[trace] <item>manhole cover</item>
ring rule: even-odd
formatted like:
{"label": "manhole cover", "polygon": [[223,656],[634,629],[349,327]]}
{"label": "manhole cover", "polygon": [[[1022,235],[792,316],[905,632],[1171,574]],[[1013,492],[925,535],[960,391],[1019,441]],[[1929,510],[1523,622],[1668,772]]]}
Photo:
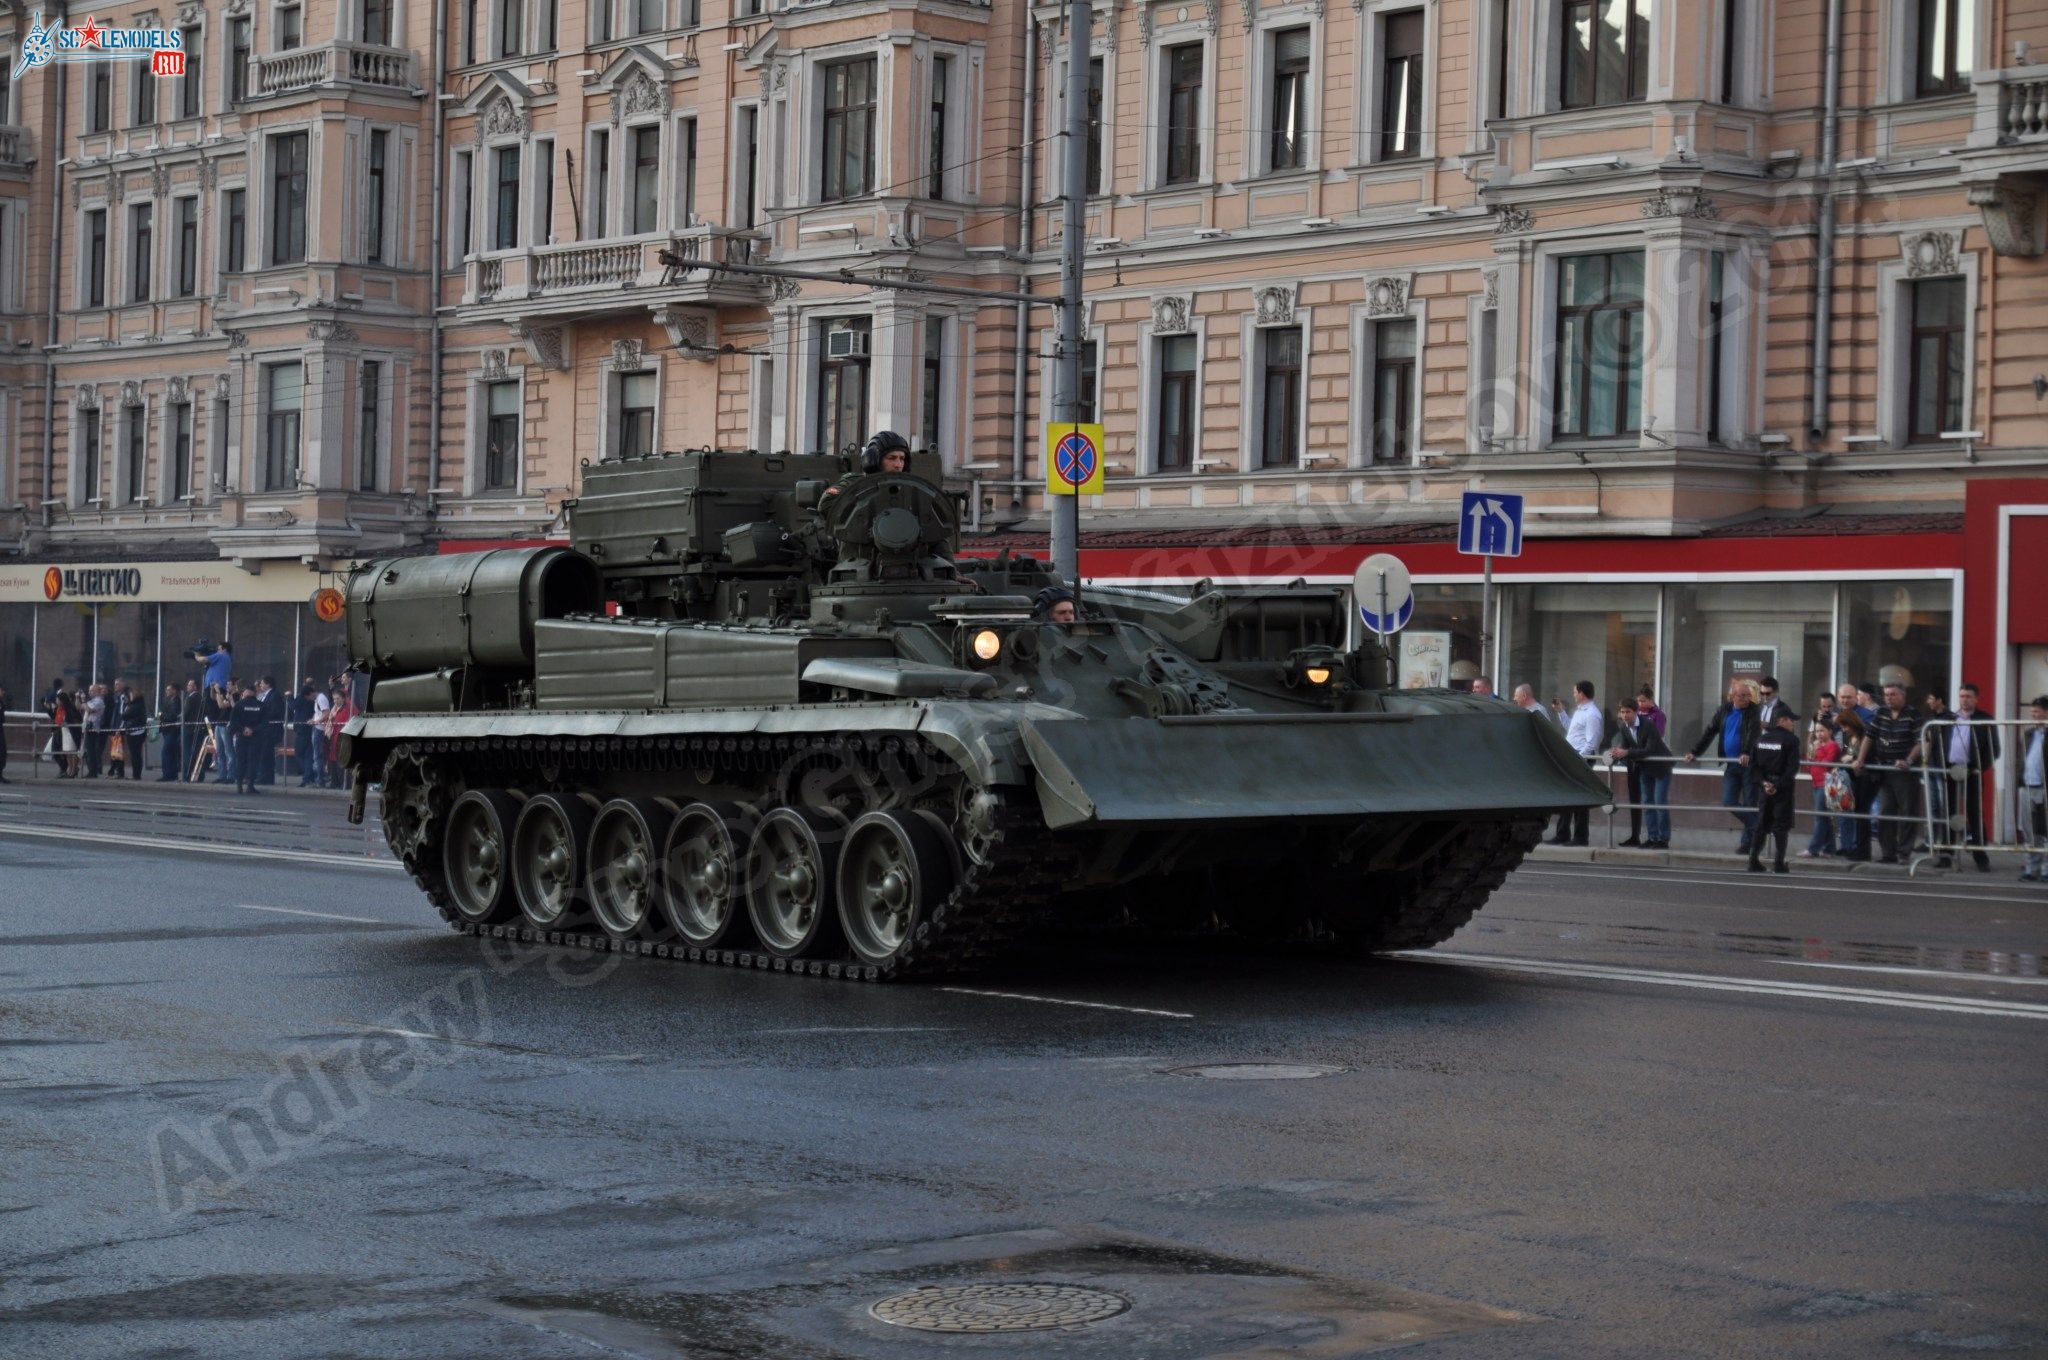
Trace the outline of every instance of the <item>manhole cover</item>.
{"label": "manhole cover", "polygon": [[1045,1330],[1095,1323],[1120,1314],[1130,1306],[1127,1299],[1115,1293],[1077,1286],[1043,1283],[974,1283],[927,1286],[887,1297],[872,1305],[868,1312],[877,1320],[895,1326],[940,1333],[996,1333]]}
{"label": "manhole cover", "polygon": [[1340,1066],[1309,1063],[1269,1062],[1238,1062],[1197,1065],[1166,1069],[1169,1074],[1220,1080],[1280,1080],[1318,1078],[1339,1074],[1347,1070]]}

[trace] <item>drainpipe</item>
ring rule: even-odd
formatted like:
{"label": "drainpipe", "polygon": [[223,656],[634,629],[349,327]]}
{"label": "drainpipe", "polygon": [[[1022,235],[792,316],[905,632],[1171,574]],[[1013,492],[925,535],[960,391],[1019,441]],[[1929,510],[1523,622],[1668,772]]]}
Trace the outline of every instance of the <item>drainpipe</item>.
{"label": "drainpipe", "polygon": [[[1031,219],[1034,191],[1038,26],[1025,5],[1023,119],[1019,143],[1021,167],[1018,249],[1020,293],[1028,291],[1028,263],[1031,251]],[[1013,385],[1015,409],[1012,425],[1012,481],[1021,484],[1024,479],[1027,459],[1029,425],[1027,403],[1029,305],[1020,301],[1015,308]],[[976,515],[978,520],[980,500],[977,496]],[[1013,497],[1018,494],[1016,486],[1012,486]]]}
{"label": "drainpipe", "polygon": [[1810,434],[1817,442],[1829,429],[1832,303],[1836,222],[1834,179],[1838,163],[1842,56],[1842,0],[1828,0],[1826,34],[1826,56],[1815,276],[1815,328],[1812,359]]}
{"label": "drainpipe", "polygon": [[434,104],[431,189],[431,259],[428,274],[430,293],[430,425],[426,506],[429,518],[434,517],[441,476],[441,450],[443,411],[443,328],[441,298],[446,242],[445,177],[445,106],[442,95],[446,87],[446,50],[447,0],[435,0],[432,54],[434,77],[431,96]]}
{"label": "drainpipe", "polygon": [[[52,227],[51,271],[47,278],[47,344],[53,349],[60,342],[58,281],[62,273],[62,248],[66,233],[61,226],[62,198],[62,163],[66,158],[66,111],[68,99],[68,63],[56,61],[57,91],[54,144],[41,153],[50,167]],[[54,523],[52,484],[54,469],[54,413],[56,402],[56,381],[54,356],[46,351],[42,433],[41,526],[47,531]],[[57,22],[63,23],[66,15],[60,10]]]}

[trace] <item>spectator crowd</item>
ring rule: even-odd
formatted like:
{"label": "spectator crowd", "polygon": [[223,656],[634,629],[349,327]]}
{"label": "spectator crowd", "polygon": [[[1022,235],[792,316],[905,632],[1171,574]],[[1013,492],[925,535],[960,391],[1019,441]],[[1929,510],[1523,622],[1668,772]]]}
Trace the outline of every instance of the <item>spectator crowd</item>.
{"label": "spectator crowd", "polygon": [[[235,784],[238,793],[253,794],[295,776],[300,787],[344,788],[346,775],[335,756],[340,733],[356,711],[348,677],[331,677],[323,684],[305,676],[294,695],[283,693],[269,674],[247,679],[236,671],[231,643],[203,643],[190,654],[196,673],[180,685],[170,683],[153,700],[144,687],[125,682],[81,684],[54,677],[36,705],[43,721],[36,728],[34,757],[53,761],[58,779],[142,779],[146,765],[156,770],[156,782]],[[6,744],[0,741],[0,782],[6,782]],[[9,710],[9,696],[0,688],[0,714]]]}
{"label": "spectator crowd", "polygon": [[[1688,747],[1676,753],[1668,741],[1669,721],[1647,684],[1608,715],[1597,703],[1593,681],[1578,682],[1570,707],[1555,699],[1546,708],[1528,683],[1515,687],[1512,703],[1559,724],[1570,747],[1591,764],[1603,756],[1625,775],[1631,832],[1621,847],[1670,848],[1670,783],[1674,766],[1716,760],[1721,770],[1720,803],[1738,822],[1738,847],[1753,872],[1763,872],[1766,848],[1776,872],[1786,872],[1802,765],[1811,781],[1812,831],[1797,858],[1902,864],[1915,852],[1931,852],[1937,867],[1951,867],[1953,849],[1966,849],[1979,872],[1989,872],[1985,778],[2004,754],[1999,728],[1981,708],[1978,686],[1962,684],[1953,710],[1936,693],[1911,706],[1903,684],[1846,684],[1816,697],[1812,715],[1797,713],[1773,677],[1731,679],[1723,700]],[[2048,884],[2048,694],[2028,704],[2016,754],[2018,829],[2029,849],[2020,879]],[[1588,845],[1588,812],[1577,810],[1559,815],[1552,844]],[[1481,697],[1497,697],[1490,678],[1481,676],[1471,687]],[[1930,846],[1919,834],[1928,825],[1938,828]]]}

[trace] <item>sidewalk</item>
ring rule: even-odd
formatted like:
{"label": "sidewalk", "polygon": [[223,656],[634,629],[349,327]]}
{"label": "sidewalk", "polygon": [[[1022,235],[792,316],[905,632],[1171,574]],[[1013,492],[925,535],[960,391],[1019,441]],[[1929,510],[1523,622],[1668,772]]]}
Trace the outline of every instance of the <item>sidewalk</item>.
{"label": "sidewalk", "polygon": [[[2022,858],[2009,850],[1992,853],[1990,871],[1979,873],[1965,853],[1957,868],[1941,869],[1928,862],[1920,865],[1916,874],[1909,865],[1886,865],[1873,862],[1853,862],[1831,856],[1813,859],[1787,858],[1792,874],[1925,879],[1944,878],[1991,883],[2017,883]],[[1739,870],[1746,868],[1747,856],[1736,853],[1681,849],[1668,851],[1618,848],[1558,846],[1545,841],[1529,854],[1530,862],[1571,862],[1649,868]],[[2048,903],[2048,890],[2043,890],[2043,900]]]}

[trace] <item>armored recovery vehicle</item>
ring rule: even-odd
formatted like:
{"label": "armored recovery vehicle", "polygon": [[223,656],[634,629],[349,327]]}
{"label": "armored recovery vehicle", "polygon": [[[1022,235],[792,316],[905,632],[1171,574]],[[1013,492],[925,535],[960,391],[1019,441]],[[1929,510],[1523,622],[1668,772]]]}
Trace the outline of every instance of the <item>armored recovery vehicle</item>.
{"label": "armored recovery vehicle", "polygon": [[1016,585],[1044,572],[1035,561],[958,564],[959,512],[922,455],[905,472],[846,477],[836,457],[685,453],[589,464],[565,545],[371,561],[347,584],[349,646],[369,685],[366,710],[346,727],[340,758],[355,771],[353,819],[378,780],[387,841],[446,920],[463,932],[831,976],[877,979],[946,975],[1002,958],[1021,934],[1053,918],[1208,926],[1362,952],[1435,945],[1463,924],[1537,840],[1547,813],[1608,798],[1552,725],[1492,699],[1391,688],[1383,649],[1344,646],[1326,599],[1279,600],[1249,646],[1213,603],[1105,594],[1079,623],[1040,623]]}

